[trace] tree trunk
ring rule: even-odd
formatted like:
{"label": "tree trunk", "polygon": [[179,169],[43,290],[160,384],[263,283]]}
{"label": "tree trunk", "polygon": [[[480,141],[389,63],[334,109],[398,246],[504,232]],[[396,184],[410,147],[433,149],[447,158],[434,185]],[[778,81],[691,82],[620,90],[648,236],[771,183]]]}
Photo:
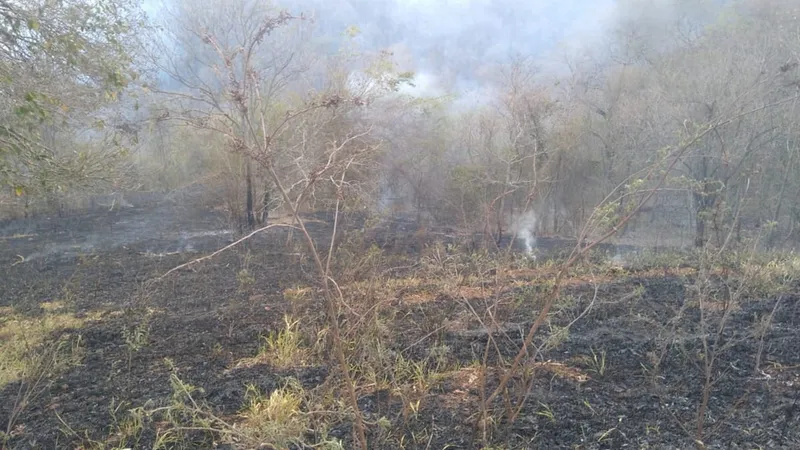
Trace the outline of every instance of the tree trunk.
{"label": "tree trunk", "polygon": [[698,213],[696,216],[695,242],[695,247],[700,248],[704,247],[705,239],[705,220],[700,216],[702,215]]}
{"label": "tree trunk", "polygon": [[269,187],[265,184],[262,200],[262,208],[261,212],[259,216],[259,225],[266,225],[268,219],[269,209],[269,205],[271,197]]}
{"label": "tree trunk", "polygon": [[245,173],[246,181],[246,221],[247,225],[250,230],[254,229],[256,221],[255,222],[254,205],[254,197],[253,188],[252,173],[251,162],[247,160],[246,165],[246,175]]}
{"label": "tree trunk", "polygon": [[782,206],[787,186],[789,181],[790,169],[792,168],[794,160],[795,153],[794,151],[790,153],[789,160],[784,169],[779,193],[776,207],[772,218],[775,223],[779,222]]}
{"label": "tree trunk", "polygon": [[[506,193],[502,192],[498,209],[496,213],[496,219],[497,234],[495,242],[499,245],[502,240],[504,231],[504,215],[506,207]],[[512,168],[511,164],[507,164],[504,185],[502,188],[504,192],[510,185]]]}
{"label": "tree trunk", "polygon": [[713,200],[710,195],[709,188],[709,157],[704,154],[701,158],[700,162],[699,173],[693,178],[700,181],[700,185],[698,190],[694,192],[695,222],[696,222],[695,233],[695,248],[704,248],[706,239],[706,222],[708,211],[708,207],[713,204]]}
{"label": "tree trunk", "polygon": [[695,229],[695,248],[703,248],[706,242],[707,220],[707,216],[711,208],[716,202],[716,196],[708,192],[709,185],[707,181],[704,181],[702,191],[694,194],[695,200],[695,220],[696,224]]}

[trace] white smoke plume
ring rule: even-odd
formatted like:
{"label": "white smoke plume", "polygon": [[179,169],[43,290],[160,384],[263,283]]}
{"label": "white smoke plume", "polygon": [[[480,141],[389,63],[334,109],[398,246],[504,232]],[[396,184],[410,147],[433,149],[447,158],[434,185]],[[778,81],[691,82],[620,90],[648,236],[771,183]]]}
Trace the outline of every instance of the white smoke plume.
{"label": "white smoke plume", "polygon": [[528,211],[528,212],[519,217],[515,222],[513,229],[518,239],[522,241],[525,247],[526,252],[528,256],[535,257],[533,251],[536,244],[536,240],[535,231],[537,220],[535,213],[532,211]]}

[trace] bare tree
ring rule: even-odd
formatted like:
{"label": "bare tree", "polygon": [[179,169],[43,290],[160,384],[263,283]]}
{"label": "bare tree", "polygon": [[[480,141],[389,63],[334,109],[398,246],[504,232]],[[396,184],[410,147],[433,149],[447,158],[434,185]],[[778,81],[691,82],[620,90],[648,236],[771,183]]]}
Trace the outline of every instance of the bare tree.
{"label": "bare tree", "polygon": [[[173,88],[158,88],[157,92],[171,98],[170,119],[201,128],[210,127],[234,139],[235,145],[249,148],[258,141],[278,139],[295,118],[303,115],[309,108],[293,111],[275,105],[285,96],[289,85],[299,80],[308,69],[309,60],[304,52],[308,45],[305,20],[252,1],[225,2],[212,0],[186,0],[164,8],[165,25],[153,43],[152,62],[169,77]],[[244,225],[253,228],[257,222],[256,207],[255,178],[252,158],[244,158],[241,164],[245,187]],[[262,99],[260,106],[267,110],[258,111],[257,96]],[[265,119],[263,123],[258,123],[260,113]],[[268,38],[270,45],[263,45]]]}

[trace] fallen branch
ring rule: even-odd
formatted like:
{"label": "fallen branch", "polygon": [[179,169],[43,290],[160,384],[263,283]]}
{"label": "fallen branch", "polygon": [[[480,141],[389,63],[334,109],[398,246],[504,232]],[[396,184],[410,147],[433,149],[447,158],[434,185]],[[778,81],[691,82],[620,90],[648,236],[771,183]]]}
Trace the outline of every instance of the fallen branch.
{"label": "fallen branch", "polygon": [[256,234],[260,232],[265,231],[271,228],[283,227],[286,228],[299,229],[291,224],[271,224],[253,231],[247,235],[224,247],[215,251],[210,254],[193,260],[175,267],[171,269],[156,279],[160,281],[172,273],[181,269],[212,258],[225,251],[228,250],[249,239]]}

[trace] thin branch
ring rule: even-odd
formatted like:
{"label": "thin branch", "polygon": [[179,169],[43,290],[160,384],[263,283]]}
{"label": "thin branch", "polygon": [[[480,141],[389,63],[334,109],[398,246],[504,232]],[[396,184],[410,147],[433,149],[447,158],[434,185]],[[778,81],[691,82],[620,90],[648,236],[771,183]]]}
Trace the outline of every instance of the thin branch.
{"label": "thin branch", "polygon": [[173,268],[156,279],[159,280],[163,279],[172,273],[183,268],[208,260],[232,248],[249,239],[258,233],[265,231],[272,228],[290,228],[297,229],[294,226],[286,224],[272,224],[255,230],[232,243],[222,248],[217,250],[210,254],[196,259],[180,265]]}

